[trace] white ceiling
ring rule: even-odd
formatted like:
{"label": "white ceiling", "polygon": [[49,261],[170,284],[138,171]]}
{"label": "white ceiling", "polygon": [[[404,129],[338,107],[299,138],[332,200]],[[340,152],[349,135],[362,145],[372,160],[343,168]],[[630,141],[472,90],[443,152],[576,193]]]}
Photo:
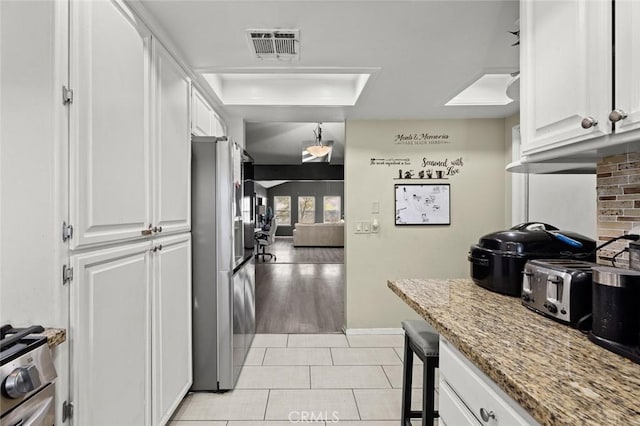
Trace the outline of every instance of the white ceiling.
{"label": "white ceiling", "polygon": [[[141,0],[137,3],[150,14],[185,62],[198,73],[198,82],[208,87],[202,73],[300,72],[317,73],[373,73],[355,106],[223,106],[221,113],[228,118],[242,118],[248,123],[264,123],[260,126],[247,126],[245,141],[247,147],[262,140],[266,155],[300,143],[301,139],[291,140],[287,135],[299,137],[300,123],[339,122],[350,119],[496,118],[512,115],[520,109],[517,101],[505,106],[444,106],[450,99],[485,73],[512,72],[518,69],[519,48],[511,46],[517,39],[507,32],[517,29],[518,0],[439,0],[386,1],[368,0],[291,0],[287,1],[201,0]],[[282,62],[257,59],[250,49],[244,30],[259,28],[300,29],[300,61]],[[209,97],[217,99],[212,91],[207,89]],[[262,154],[248,150],[258,159]]]}

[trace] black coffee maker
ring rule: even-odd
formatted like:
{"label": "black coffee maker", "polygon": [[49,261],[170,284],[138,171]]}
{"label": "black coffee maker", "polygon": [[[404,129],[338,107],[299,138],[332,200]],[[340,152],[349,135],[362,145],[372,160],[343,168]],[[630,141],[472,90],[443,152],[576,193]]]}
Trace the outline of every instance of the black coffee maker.
{"label": "black coffee maker", "polygon": [[640,364],[640,271],[602,266],[593,267],[592,304],[593,311],[592,322],[592,329],[589,335],[591,341],[611,351],[630,359],[635,362]]}

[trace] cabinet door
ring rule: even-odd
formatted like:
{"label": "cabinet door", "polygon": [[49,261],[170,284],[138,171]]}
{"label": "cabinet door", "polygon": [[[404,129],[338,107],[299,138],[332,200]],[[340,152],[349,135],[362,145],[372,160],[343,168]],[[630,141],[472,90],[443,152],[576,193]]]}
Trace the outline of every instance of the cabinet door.
{"label": "cabinet door", "polygon": [[616,0],[615,5],[615,42],[616,46],[615,101],[615,107],[627,113],[627,118],[623,119],[616,124],[616,134],[640,128],[640,24],[640,3],[636,0]]}
{"label": "cabinet door", "polygon": [[[612,53],[611,4],[609,0],[582,1],[578,0],[548,1],[521,0],[521,109],[522,151],[526,155],[611,133],[611,125],[608,119],[610,109],[612,88],[611,61]],[[599,123],[587,129],[582,128],[581,121],[590,116]]]}
{"label": "cabinet door", "polygon": [[190,127],[189,117],[190,82],[183,71],[161,44],[154,40],[154,64],[156,121],[155,126],[153,170],[154,168],[153,191],[154,196],[153,225],[161,228],[163,233],[183,231],[188,231],[190,227]]}
{"label": "cabinet door", "polygon": [[86,245],[139,237],[151,218],[149,192],[149,115],[148,111],[149,73],[149,37],[142,25],[117,4],[107,0],[71,2],[71,40],[70,59],[71,63],[70,84],[75,94],[71,107],[70,156],[70,219],[75,231],[71,243],[73,248]]}
{"label": "cabinet door", "polygon": [[191,268],[191,242],[190,233],[182,235],[154,240],[152,244],[157,250],[153,252],[154,271],[153,290],[153,354],[152,358],[153,382],[153,397],[154,425],[165,424],[186,394],[192,383]]}
{"label": "cabinet door", "polygon": [[71,371],[72,395],[74,406],[74,424],[99,426],[128,425],[149,425],[151,420],[150,403],[150,341],[150,242],[140,243],[73,256],[74,277],[71,287],[71,355],[73,367]]}
{"label": "cabinet door", "polygon": [[439,420],[441,423],[459,426],[480,426],[481,424],[472,414],[467,407],[459,399],[453,390],[448,385],[448,384],[440,378],[439,385],[439,397],[438,406]]}
{"label": "cabinet door", "polygon": [[192,111],[192,125],[191,132],[197,136],[221,136],[215,134],[214,114],[215,115],[213,110],[202,96],[197,90],[193,90],[192,95],[193,100]]}

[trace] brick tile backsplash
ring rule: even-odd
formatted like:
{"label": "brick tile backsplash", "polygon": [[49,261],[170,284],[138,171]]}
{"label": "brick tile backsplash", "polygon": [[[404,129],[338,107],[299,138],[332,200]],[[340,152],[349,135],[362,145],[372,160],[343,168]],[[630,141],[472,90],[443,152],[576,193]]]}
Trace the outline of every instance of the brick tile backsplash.
{"label": "brick tile backsplash", "polygon": [[[599,244],[618,236],[630,233],[640,233],[640,152],[622,154],[603,158],[597,165],[597,197],[598,234]],[[612,257],[628,246],[628,242],[624,240],[612,244],[598,252],[598,263],[610,265]],[[624,253],[616,258],[616,266],[628,267],[628,254]]]}

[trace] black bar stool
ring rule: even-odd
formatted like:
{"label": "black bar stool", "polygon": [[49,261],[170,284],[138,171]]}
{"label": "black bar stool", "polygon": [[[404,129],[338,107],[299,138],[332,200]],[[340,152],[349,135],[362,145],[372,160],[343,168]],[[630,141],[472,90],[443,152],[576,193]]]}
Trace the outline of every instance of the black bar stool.
{"label": "black bar stool", "polygon": [[[411,426],[411,418],[422,418],[422,426],[433,426],[434,420],[439,417],[438,413],[435,409],[435,370],[439,364],[439,335],[427,322],[420,320],[402,321],[402,326],[405,331],[404,362],[403,371],[402,411],[401,426]],[[414,352],[423,363],[423,406],[422,411],[412,411],[411,406],[413,359]]]}

